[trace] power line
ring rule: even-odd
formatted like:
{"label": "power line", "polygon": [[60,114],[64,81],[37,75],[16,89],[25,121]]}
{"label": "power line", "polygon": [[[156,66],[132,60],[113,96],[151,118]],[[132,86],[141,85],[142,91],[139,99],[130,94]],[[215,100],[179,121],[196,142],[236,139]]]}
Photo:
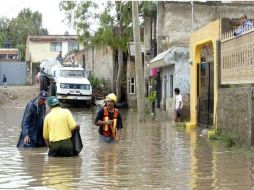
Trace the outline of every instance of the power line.
{"label": "power line", "polygon": [[0,15],[2,16],[0,17],[3,17],[7,14],[11,12],[15,9],[20,5],[24,3],[24,0],[18,2],[14,4],[12,5],[14,6],[12,6]]}

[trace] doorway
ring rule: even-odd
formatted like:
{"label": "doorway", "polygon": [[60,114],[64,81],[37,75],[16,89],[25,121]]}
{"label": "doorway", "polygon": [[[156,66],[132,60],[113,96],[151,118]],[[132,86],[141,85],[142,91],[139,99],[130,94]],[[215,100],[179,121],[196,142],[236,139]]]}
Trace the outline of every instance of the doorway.
{"label": "doorway", "polygon": [[213,115],[214,109],[213,111],[214,97],[214,65],[213,61],[209,62],[203,62],[199,64],[198,63],[197,78],[197,88],[198,104],[197,109],[198,107],[198,117],[197,122],[198,120],[198,126],[201,127],[209,128],[213,126]]}

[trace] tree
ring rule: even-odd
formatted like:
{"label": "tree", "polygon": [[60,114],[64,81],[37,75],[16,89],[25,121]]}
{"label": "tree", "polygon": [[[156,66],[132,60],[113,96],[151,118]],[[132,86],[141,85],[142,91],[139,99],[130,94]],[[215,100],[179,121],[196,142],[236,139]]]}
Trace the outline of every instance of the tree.
{"label": "tree", "polygon": [[[116,84],[116,93],[119,98],[121,97],[121,78],[123,75],[123,53],[128,51],[128,44],[132,39],[132,29],[130,24],[132,23],[131,6],[131,1],[109,1],[105,4],[103,4],[103,11],[95,2],[91,1],[83,1],[79,2],[73,1],[61,1],[60,6],[60,10],[63,10],[70,25],[72,25],[76,30],[79,36],[79,38],[86,46],[90,41],[94,45],[98,47],[102,47],[109,46],[117,53],[118,57],[118,66]],[[144,15],[154,14],[154,9],[156,12],[156,4],[152,1],[147,2],[142,2],[139,6],[139,8]],[[99,27],[93,27],[95,22]]]}
{"label": "tree", "polygon": [[[79,3],[71,1],[62,1],[60,4],[60,9],[65,11],[66,15],[69,20],[73,25],[76,29],[81,41],[86,45],[88,42],[92,42],[93,45],[97,47],[104,47],[108,46],[112,48],[117,53],[118,57],[118,66],[116,84],[116,93],[119,98],[121,97],[121,83],[123,68],[123,55],[128,49],[128,43],[132,37],[132,31],[129,25],[131,22],[131,16],[130,12],[131,6],[131,2],[119,1],[108,1],[104,6],[104,10],[100,13],[96,13],[94,9],[98,9],[98,5],[94,2],[88,1],[79,2]],[[91,21],[93,22],[97,20],[99,26],[97,30],[93,32]]]}
{"label": "tree", "polygon": [[3,17],[1,18],[0,19],[0,47],[4,47],[4,42],[8,39],[9,31],[9,24],[10,20],[8,18],[4,17]]}
{"label": "tree", "polygon": [[9,24],[9,36],[13,46],[17,48],[18,48],[21,53],[21,59],[24,60],[25,56],[26,38],[27,40],[28,35],[47,35],[48,33],[47,29],[42,28],[42,14],[37,11],[33,12],[29,9],[24,9],[22,10],[21,10],[17,17],[12,19]]}

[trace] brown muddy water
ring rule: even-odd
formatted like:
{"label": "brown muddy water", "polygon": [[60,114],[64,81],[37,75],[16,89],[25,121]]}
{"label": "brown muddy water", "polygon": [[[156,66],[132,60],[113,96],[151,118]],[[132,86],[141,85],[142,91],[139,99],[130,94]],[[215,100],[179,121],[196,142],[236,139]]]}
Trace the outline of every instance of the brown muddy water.
{"label": "brown muddy water", "polygon": [[100,143],[98,138],[97,127],[92,124],[96,113],[96,109],[72,109],[72,113],[81,126],[81,134],[84,146],[80,156],[71,158],[56,158],[48,157],[46,148],[19,150],[16,147],[18,136],[20,132],[20,123],[24,108],[0,107],[0,128],[1,132],[0,145],[0,189],[70,189],[174,189],[184,190],[187,189],[221,189],[225,190],[254,189],[253,171],[254,167],[254,154],[249,154],[231,151],[218,144],[212,144],[207,141],[207,137],[203,135],[197,130],[187,131],[184,129],[177,129],[167,122],[159,121],[148,122],[142,125],[136,123],[136,115],[135,111],[127,110],[121,110],[124,124],[124,128],[122,131],[122,138],[119,144],[104,144]]}

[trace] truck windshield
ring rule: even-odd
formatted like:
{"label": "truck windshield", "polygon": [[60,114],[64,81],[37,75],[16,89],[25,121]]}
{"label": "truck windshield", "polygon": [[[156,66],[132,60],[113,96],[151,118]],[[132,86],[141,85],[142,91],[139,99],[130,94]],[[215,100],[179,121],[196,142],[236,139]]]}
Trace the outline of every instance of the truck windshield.
{"label": "truck windshield", "polygon": [[78,78],[84,78],[85,76],[85,75],[84,71],[80,70],[65,70],[61,71],[61,77],[68,77],[66,78],[70,77],[69,78],[73,77]]}

